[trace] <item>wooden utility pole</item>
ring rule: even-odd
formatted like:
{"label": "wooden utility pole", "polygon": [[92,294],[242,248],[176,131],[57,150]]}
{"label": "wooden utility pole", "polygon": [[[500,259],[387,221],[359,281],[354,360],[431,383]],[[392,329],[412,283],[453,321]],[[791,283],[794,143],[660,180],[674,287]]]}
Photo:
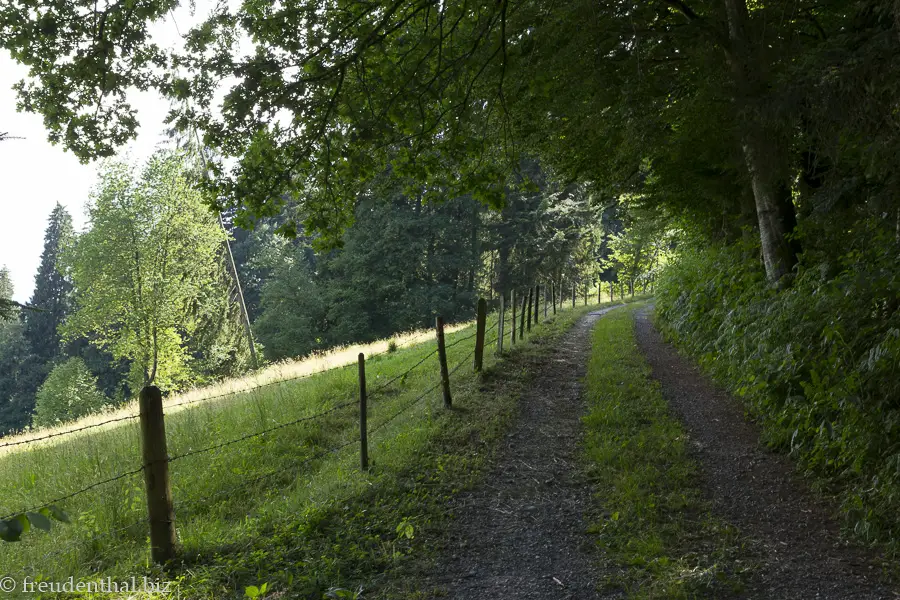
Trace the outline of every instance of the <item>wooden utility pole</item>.
{"label": "wooden utility pole", "polygon": [[151,552],[151,558],[155,563],[164,564],[175,557],[177,541],[174,523],[175,517],[169,474],[169,460],[167,452],[164,417],[161,390],[155,386],[146,386],[139,394],[140,423],[145,484],[149,521]]}
{"label": "wooden utility pole", "polygon": [[438,316],[436,319],[436,324],[438,351],[440,366],[440,373],[442,386],[444,405],[448,409],[452,407],[452,401],[450,389],[449,368],[448,370],[444,331],[444,323],[442,317]]}

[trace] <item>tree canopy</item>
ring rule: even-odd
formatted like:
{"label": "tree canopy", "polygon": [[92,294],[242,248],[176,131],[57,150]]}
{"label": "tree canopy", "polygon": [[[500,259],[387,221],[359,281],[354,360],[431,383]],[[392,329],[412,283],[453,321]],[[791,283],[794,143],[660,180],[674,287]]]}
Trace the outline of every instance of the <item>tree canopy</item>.
{"label": "tree canopy", "polygon": [[[48,2],[10,2],[0,12],[0,40],[16,59],[30,66],[30,79],[18,87],[23,108],[43,114],[51,136],[85,159],[107,155],[136,132],[137,118],[125,95],[130,88],[156,88],[176,102],[171,121],[179,128],[199,128],[205,145],[227,160],[213,165],[216,203],[237,209],[236,224],[278,214],[286,198],[298,203],[300,210],[280,227],[292,234],[300,222],[335,243],[354,216],[355,199],[389,168],[391,176],[426,197],[469,195],[498,207],[511,176],[521,172],[522,156],[535,155],[568,179],[589,181],[611,193],[642,192],[647,201],[669,208],[709,234],[733,235],[746,226],[757,231],[769,280],[778,282],[791,273],[801,249],[795,209],[827,208],[847,199],[866,210],[896,210],[896,111],[893,103],[899,83],[895,2],[887,0],[755,2],[744,0],[663,0],[645,3],[526,0],[439,2],[428,0],[250,2],[217,5],[206,19],[186,33],[184,50],[164,51],[149,40],[149,24],[167,18],[178,0],[144,0],[136,3]],[[806,197],[794,204],[795,187]]]}

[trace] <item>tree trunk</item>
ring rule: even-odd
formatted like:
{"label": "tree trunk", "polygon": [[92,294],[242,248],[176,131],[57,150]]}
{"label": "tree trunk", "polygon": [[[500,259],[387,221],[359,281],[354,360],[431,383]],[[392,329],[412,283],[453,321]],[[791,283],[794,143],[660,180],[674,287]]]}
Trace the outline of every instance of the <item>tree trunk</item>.
{"label": "tree trunk", "polygon": [[754,196],[763,257],[768,280],[784,284],[783,278],[791,273],[797,261],[798,245],[787,238],[796,227],[796,218],[789,185],[785,148],[776,129],[766,124],[767,120],[762,113],[767,104],[765,96],[767,87],[763,72],[764,66],[748,38],[749,17],[746,0],[724,0],[728,23],[728,44],[725,49],[737,92],[738,119],[743,123],[742,146]]}

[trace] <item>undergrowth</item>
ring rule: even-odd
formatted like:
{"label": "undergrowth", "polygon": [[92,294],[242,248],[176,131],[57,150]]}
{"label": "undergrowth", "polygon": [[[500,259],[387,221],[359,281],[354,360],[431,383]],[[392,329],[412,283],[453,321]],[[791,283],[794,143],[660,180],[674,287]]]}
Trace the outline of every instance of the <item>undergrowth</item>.
{"label": "undergrowth", "polygon": [[779,291],[767,285],[754,248],[718,247],[683,251],[679,260],[666,270],[658,287],[657,319],[668,338],[697,359],[714,378],[744,400],[749,413],[761,423],[768,445],[792,455],[806,474],[812,476],[821,491],[839,496],[846,527],[864,542],[885,543],[895,557],[900,546],[900,395],[900,278],[893,232],[861,224],[849,245],[834,259],[835,251],[806,254],[790,287]]}
{"label": "undergrowth", "polygon": [[633,330],[633,314],[636,306],[610,312],[597,322],[593,336],[593,349],[586,380],[589,414],[584,418],[587,474],[593,485],[595,505],[589,531],[595,535],[607,575],[605,586],[624,590],[630,599],[664,598],[669,599],[726,596],[741,589],[752,565],[742,561],[743,550],[737,530],[713,516],[699,488],[697,465],[686,455],[686,435],[676,418],[671,417],[657,382],[650,378],[650,370],[637,348]]}

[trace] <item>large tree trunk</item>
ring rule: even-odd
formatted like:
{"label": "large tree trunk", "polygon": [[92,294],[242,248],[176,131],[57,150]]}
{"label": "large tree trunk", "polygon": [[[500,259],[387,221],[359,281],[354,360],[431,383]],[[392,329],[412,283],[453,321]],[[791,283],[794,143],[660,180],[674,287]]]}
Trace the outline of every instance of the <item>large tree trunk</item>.
{"label": "large tree trunk", "polygon": [[781,173],[784,169],[782,164],[776,164],[782,160],[782,155],[762,130],[749,132],[745,137],[743,147],[748,170],[750,174],[755,202],[764,263],[768,279],[773,282],[780,282],[784,276],[790,274],[797,261],[798,246],[788,237],[793,233],[796,226],[796,217],[790,191],[786,179]]}
{"label": "large tree trunk", "polygon": [[796,226],[796,217],[787,176],[786,151],[776,129],[766,125],[766,119],[763,114],[766,100],[765,66],[748,38],[749,19],[746,0],[724,0],[729,29],[729,42],[726,53],[734,78],[740,118],[744,124],[742,135],[743,154],[750,177],[755,201],[763,258],[768,279],[773,282],[785,283],[784,277],[790,274],[797,261],[798,245],[789,238]]}

